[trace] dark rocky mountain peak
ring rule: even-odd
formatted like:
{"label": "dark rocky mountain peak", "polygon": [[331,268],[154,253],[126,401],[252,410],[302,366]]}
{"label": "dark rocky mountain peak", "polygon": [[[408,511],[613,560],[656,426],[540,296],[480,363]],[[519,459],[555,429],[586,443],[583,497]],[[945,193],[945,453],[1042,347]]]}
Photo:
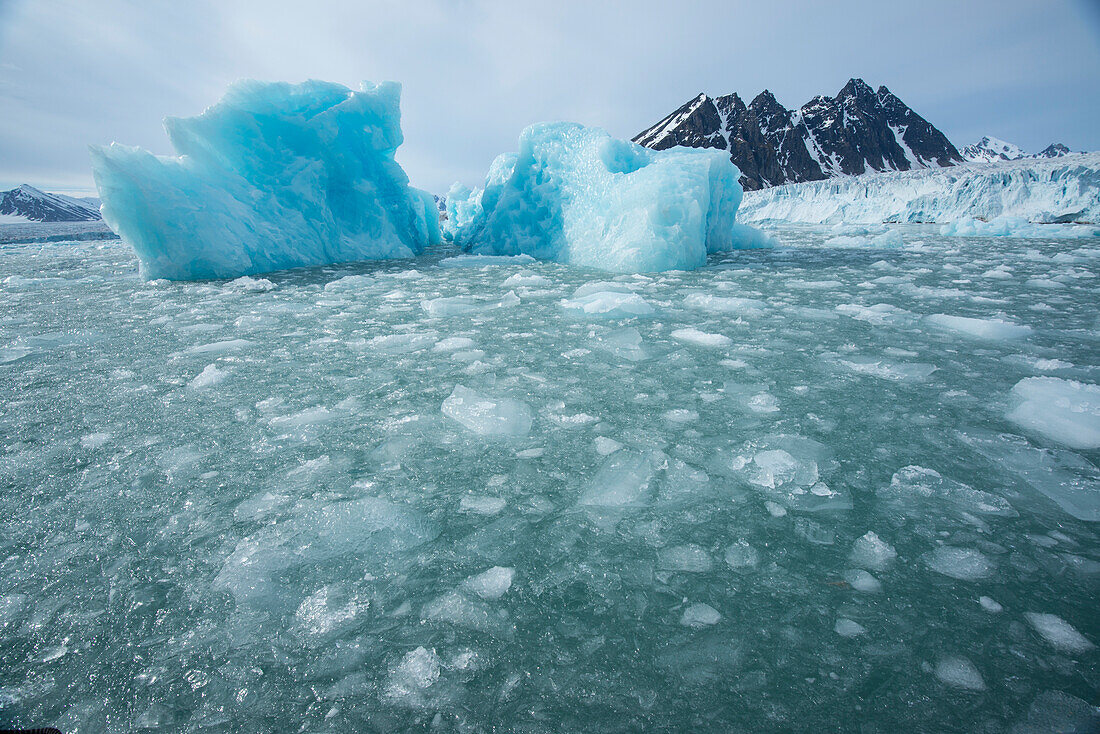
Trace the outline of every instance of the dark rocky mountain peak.
{"label": "dark rocky mountain peak", "polygon": [[0,192],[0,215],[41,222],[92,221],[100,221],[99,200],[92,198],[78,198],[44,192],[29,185],[25,184],[11,190]]}
{"label": "dark rocky mountain peak", "polygon": [[728,150],[734,163],[742,170],[741,183],[748,191],[786,183],[819,180],[838,175],[856,175],[869,171],[908,170],[914,167],[950,166],[963,160],[948,138],[882,85],[877,92],[861,79],[853,78],[833,97],[818,95],[794,112],[784,107],[768,89],[761,92],[746,106],[736,93],[712,99],[703,93],[633,139],[637,143],[660,150],[678,145],[693,147],[712,147]]}

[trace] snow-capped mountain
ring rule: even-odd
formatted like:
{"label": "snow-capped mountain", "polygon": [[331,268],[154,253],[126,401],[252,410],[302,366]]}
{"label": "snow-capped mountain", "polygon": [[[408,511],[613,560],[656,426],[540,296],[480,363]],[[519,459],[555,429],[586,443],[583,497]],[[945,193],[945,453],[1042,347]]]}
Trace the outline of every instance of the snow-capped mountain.
{"label": "snow-capped mountain", "polygon": [[43,222],[100,221],[99,200],[91,197],[79,198],[45,192],[25,184],[14,189],[0,193],[0,215],[10,220],[21,220]]}
{"label": "snow-capped mountain", "polygon": [[1063,144],[1059,143],[1053,143],[1038,153],[1035,154],[1031,157],[1038,158],[1055,158],[1064,156],[1070,154],[1071,152],[1069,148]]}
{"label": "snow-capped mountain", "polygon": [[974,162],[954,167],[894,172],[780,186],[746,194],[737,215],[738,222],[757,223],[769,220],[806,223],[944,223],[1011,218],[1034,223],[1073,223],[1100,224],[1100,153],[1075,153],[1053,158],[1026,157],[1011,161]]}
{"label": "snow-capped mountain", "polygon": [[1001,160],[1015,160],[1025,157],[1025,153],[1020,147],[992,136],[986,136],[974,144],[965,146],[961,152],[963,158],[968,161],[975,162],[987,162]]}
{"label": "snow-capped mountain", "polygon": [[961,152],[964,159],[971,162],[986,162],[1020,160],[1026,158],[1058,158],[1071,153],[1068,147],[1060,143],[1053,143],[1038,153],[1028,154],[1020,147],[991,136],[985,136],[975,144],[964,147]]}
{"label": "snow-capped mountain", "polygon": [[860,79],[851,79],[835,97],[818,96],[795,111],[785,109],[767,89],[746,105],[736,93],[714,98],[701,94],[634,138],[634,142],[659,150],[675,146],[708,147],[728,150],[732,160],[742,171],[741,184],[749,191],[783,184],[820,180],[841,175],[855,175],[873,171],[905,171],[915,168],[951,166],[964,160],[945,135],[917,114],[884,86],[875,91]]}

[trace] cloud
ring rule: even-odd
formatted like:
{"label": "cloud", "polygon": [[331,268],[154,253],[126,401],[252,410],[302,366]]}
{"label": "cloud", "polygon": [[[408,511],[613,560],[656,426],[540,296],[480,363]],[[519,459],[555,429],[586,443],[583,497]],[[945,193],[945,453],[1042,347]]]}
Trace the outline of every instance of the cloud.
{"label": "cloud", "polygon": [[218,99],[228,82],[244,77],[291,80],[322,77],[354,86],[362,79],[402,81],[405,145],[398,155],[416,185],[443,192],[455,178],[476,185],[497,152],[514,149],[520,129],[535,121],[565,118],[603,126],[617,136],[630,137],[700,91],[718,94],[736,91],[749,98],[767,87],[787,106],[798,106],[817,93],[835,93],[851,75],[888,86],[961,145],[987,131],[1035,150],[1058,138],[1075,148],[1099,148],[1100,54],[1084,2],[1036,4],[1027,0],[894,4],[859,0],[771,4],[705,0],[676,4],[653,0],[628,3],[441,0],[307,3],[197,0],[185,3],[8,1],[0,12],[0,183],[26,182],[72,188],[91,185],[85,145],[115,140],[169,153],[160,122],[165,115],[193,115]]}

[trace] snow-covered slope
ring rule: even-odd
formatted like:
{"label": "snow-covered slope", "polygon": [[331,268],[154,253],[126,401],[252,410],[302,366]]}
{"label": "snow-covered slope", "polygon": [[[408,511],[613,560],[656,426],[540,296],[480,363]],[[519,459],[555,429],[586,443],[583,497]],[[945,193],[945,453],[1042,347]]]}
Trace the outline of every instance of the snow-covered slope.
{"label": "snow-covered slope", "polygon": [[85,199],[44,192],[34,187],[24,184],[14,189],[0,193],[0,218],[4,221],[22,221],[51,222],[76,221],[97,221],[101,219],[99,208],[100,200],[89,198]]}
{"label": "snow-covered slope", "polygon": [[973,162],[987,162],[1017,160],[1024,157],[1025,153],[1021,148],[1013,144],[991,136],[986,136],[976,143],[965,147],[960,152],[965,160]]}
{"label": "snow-covered slope", "polygon": [[748,223],[769,220],[810,223],[952,222],[1012,217],[1034,222],[1075,222],[1100,223],[1100,153],[1083,153],[1048,159],[1029,158],[995,163],[973,163],[960,166],[858,176],[788,185],[746,193],[737,220]]}

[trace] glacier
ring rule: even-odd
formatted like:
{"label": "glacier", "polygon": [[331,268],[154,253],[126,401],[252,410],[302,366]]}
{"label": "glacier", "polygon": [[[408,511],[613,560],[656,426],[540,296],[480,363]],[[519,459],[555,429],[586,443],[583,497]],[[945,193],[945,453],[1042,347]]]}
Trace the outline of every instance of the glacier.
{"label": "glacier", "polygon": [[613,137],[601,129],[565,122],[533,124],[521,133],[518,152],[502,154],[492,163],[483,189],[454,185],[447,196],[446,236],[471,253],[483,255],[528,255],[544,260],[623,273],[637,273],[695,269],[705,264],[708,254],[737,248],[768,247],[772,242],[764,233],[734,221],[742,196],[738,170],[720,150],[681,148],[657,152]]}
{"label": "glacier", "polygon": [[400,84],[363,82],[357,92],[339,84],[312,80],[297,85],[246,80],[233,84],[219,102],[193,118],[166,118],[165,129],[177,156],[159,157],[139,148],[116,144],[91,147],[92,171],[101,198],[103,219],[136,252],[145,279],[187,280],[236,277],[297,267],[363,260],[412,257],[442,239],[433,196],[414,187],[393,155],[403,141],[400,125]]}
{"label": "glacier", "polygon": [[[773,221],[821,224],[922,223],[960,223],[958,227],[943,231],[943,235],[999,235],[1046,236],[1055,229],[1035,226],[1041,224],[1100,224],[1100,153],[1084,153],[1049,159],[1027,159],[836,178],[823,181],[784,185],[746,194],[737,217],[746,224]],[[1093,237],[1095,226],[1063,229]]]}

